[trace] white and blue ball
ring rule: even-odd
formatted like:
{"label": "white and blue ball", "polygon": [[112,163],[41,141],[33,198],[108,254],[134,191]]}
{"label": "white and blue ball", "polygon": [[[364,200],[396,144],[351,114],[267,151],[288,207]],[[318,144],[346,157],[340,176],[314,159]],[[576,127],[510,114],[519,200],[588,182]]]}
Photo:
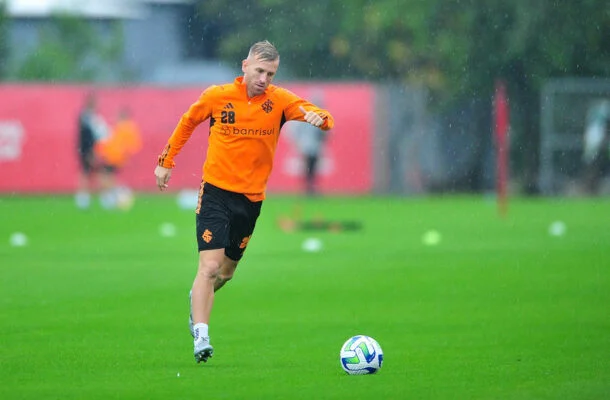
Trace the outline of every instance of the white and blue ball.
{"label": "white and blue ball", "polygon": [[371,337],[364,335],[358,335],[350,338],[345,342],[341,348],[340,355],[340,360],[341,366],[346,373],[352,375],[357,375],[374,374],[381,368],[383,360],[383,352],[378,342]]}

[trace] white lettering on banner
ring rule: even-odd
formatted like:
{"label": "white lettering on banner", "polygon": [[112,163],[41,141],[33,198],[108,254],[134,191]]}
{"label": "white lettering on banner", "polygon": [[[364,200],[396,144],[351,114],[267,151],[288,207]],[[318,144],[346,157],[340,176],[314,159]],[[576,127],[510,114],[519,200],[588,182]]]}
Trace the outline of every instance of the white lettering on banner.
{"label": "white lettering on banner", "polygon": [[25,136],[23,127],[19,121],[0,121],[0,162],[7,161],[13,161],[19,159],[21,155]]}

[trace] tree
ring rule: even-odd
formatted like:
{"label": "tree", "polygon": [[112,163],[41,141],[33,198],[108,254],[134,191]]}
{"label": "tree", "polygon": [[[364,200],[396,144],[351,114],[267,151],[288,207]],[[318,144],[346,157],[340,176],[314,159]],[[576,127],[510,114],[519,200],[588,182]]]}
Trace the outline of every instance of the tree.
{"label": "tree", "polygon": [[123,47],[121,25],[117,22],[113,24],[110,35],[100,35],[89,22],[80,17],[66,14],[57,14],[52,17],[48,26],[43,29],[38,48],[25,59],[13,75],[16,80],[75,81],[90,81],[98,79],[118,61]]}
{"label": "tree", "polygon": [[426,22],[434,1],[404,2],[393,0],[323,0],[311,1],[301,8],[296,3],[279,0],[235,0],[229,4],[221,0],[199,1],[200,20],[218,23],[223,37],[209,38],[211,43],[217,42],[219,56],[232,61],[242,59],[244,50],[255,40],[267,39],[276,44],[282,55],[283,62],[294,76],[302,78],[331,79],[358,79],[377,80],[396,79],[407,80],[414,76],[426,80],[435,81],[437,73],[431,66],[426,37]]}
{"label": "tree", "polygon": [[[468,95],[492,93],[494,79],[501,78],[507,81],[511,102],[516,151],[513,156],[522,174],[526,192],[537,192],[537,179],[539,144],[539,93],[544,82],[550,78],[566,76],[610,77],[610,43],[603,38],[610,37],[610,4],[600,0],[590,0],[578,2],[558,2],[551,0],[532,2],[525,0],[507,2],[496,0],[472,0],[459,3],[472,12],[468,29],[464,32],[470,44],[465,50],[469,57],[463,65],[453,65],[453,76],[464,78],[464,88],[460,92]],[[462,74],[455,72],[460,69],[464,70]]]}
{"label": "tree", "polygon": [[7,71],[7,62],[9,54],[8,47],[8,18],[6,6],[5,2],[0,1],[0,80],[3,80]]}

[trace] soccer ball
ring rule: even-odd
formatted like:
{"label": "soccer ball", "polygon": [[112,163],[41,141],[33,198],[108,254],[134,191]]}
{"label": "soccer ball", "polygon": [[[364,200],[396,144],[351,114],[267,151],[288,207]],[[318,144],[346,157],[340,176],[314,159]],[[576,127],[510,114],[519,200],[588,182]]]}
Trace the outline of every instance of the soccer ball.
{"label": "soccer ball", "polygon": [[340,360],[341,366],[345,372],[351,375],[355,375],[374,374],[381,368],[383,359],[383,352],[378,342],[371,337],[363,335],[358,335],[352,337],[345,342],[341,348],[340,355]]}

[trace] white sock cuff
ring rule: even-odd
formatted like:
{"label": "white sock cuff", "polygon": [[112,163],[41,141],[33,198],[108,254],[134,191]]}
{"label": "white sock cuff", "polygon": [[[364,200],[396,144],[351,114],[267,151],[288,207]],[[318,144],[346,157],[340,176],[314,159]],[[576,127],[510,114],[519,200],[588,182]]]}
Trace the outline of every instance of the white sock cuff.
{"label": "white sock cuff", "polygon": [[193,328],[194,328],[195,338],[203,337],[207,337],[209,336],[208,329],[209,329],[207,324],[203,323],[199,323],[195,324]]}

